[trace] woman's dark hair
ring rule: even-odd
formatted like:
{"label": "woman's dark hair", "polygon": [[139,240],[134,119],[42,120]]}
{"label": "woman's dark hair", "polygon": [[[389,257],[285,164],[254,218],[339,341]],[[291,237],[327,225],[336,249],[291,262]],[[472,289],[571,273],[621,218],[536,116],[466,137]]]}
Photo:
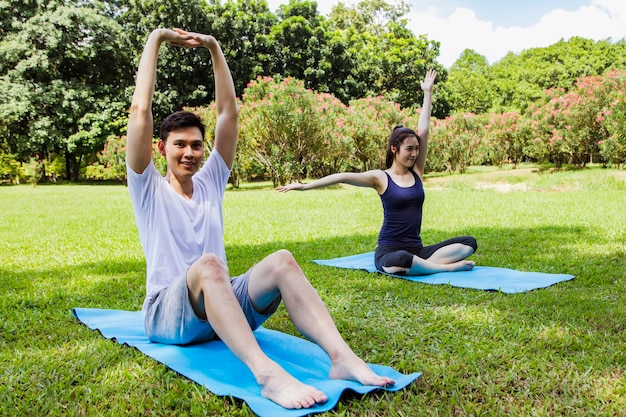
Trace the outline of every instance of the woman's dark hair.
{"label": "woman's dark hair", "polygon": [[390,168],[392,166],[395,155],[394,151],[391,150],[393,145],[397,151],[407,138],[412,137],[416,137],[419,145],[421,143],[421,139],[414,130],[408,128],[401,125],[394,126],[394,128],[389,138],[387,151],[386,156],[386,168]]}
{"label": "woman's dark hair", "polygon": [[200,118],[193,113],[183,110],[171,114],[165,118],[161,124],[160,129],[159,136],[162,141],[165,142],[171,131],[180,128],[193,127],[197,127],[200,129],[203,140],[205,135],[205,127]]}

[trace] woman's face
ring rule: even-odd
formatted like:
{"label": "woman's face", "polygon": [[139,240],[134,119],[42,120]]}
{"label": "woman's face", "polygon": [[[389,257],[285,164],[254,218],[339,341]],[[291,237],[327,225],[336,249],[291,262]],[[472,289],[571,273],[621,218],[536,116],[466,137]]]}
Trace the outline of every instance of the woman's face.
{"label": "woman's face", "polygon": [[419,142],[415,136],[410,136],[405,139],[396,150],[395,155],[394,163],[398,163],[408,168],[413,168],[416,160],[419,154]]}

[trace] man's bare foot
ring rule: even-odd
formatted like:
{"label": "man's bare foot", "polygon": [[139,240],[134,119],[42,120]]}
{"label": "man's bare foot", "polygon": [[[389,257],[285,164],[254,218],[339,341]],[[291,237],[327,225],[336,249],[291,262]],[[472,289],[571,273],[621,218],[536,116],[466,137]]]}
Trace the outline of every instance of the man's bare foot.
{"label": "man's bare foot", "polygon": [[309,385],[303,384],[276,364],[274,367],[256,378],[262,389],[262,395],[285,408],[294,409],[309,408],[319,403],[325,403],[328,399],[327,395],[323,392]]}
{"label": "man's bare foot", "polygon": [[396,383],[393,379],[386,377],[377,375],[364,361],[352,353],[347,357],[332,361],[332,364],[329,376],[332,379],[342,379],[355,381],[364,385],[385,387],[386,386],[392,386]]}

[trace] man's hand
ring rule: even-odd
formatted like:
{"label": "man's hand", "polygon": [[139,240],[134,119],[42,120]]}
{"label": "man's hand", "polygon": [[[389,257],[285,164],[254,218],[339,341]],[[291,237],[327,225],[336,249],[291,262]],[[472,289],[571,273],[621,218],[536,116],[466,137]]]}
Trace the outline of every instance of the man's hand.
{"label": "man's hand", "polygon": [[191,48],[203,46],[203,47],[207,48],[218,43],[213,36],[193,32],[189,32],[175,27],[173,30],[169,31],[167,41],[172,45],[185,48]]}

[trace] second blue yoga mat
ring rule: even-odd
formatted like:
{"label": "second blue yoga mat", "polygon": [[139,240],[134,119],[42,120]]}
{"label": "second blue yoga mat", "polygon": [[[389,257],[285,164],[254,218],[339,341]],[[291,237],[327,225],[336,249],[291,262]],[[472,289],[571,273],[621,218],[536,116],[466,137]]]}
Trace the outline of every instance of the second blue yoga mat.
{"label": "second blue yoga mat", "polygon": [[[550,286],[560,282],[573,279],[574,275],[564,274],[556,274],[537,272],[528,272],[505,268],[482,266],[478,266],[469,271],[451,272],[445,272],[428,275],[416,276],[385,274],[391,276],[427,284],[446,284],[457,287],[498,291],[505,293],[519,293]],[[311,261],[321,265],[343,268],[365,270],[371,273],[382,273],[376,269],[374,262],[374,251],[360,254],[330,259]]]}

